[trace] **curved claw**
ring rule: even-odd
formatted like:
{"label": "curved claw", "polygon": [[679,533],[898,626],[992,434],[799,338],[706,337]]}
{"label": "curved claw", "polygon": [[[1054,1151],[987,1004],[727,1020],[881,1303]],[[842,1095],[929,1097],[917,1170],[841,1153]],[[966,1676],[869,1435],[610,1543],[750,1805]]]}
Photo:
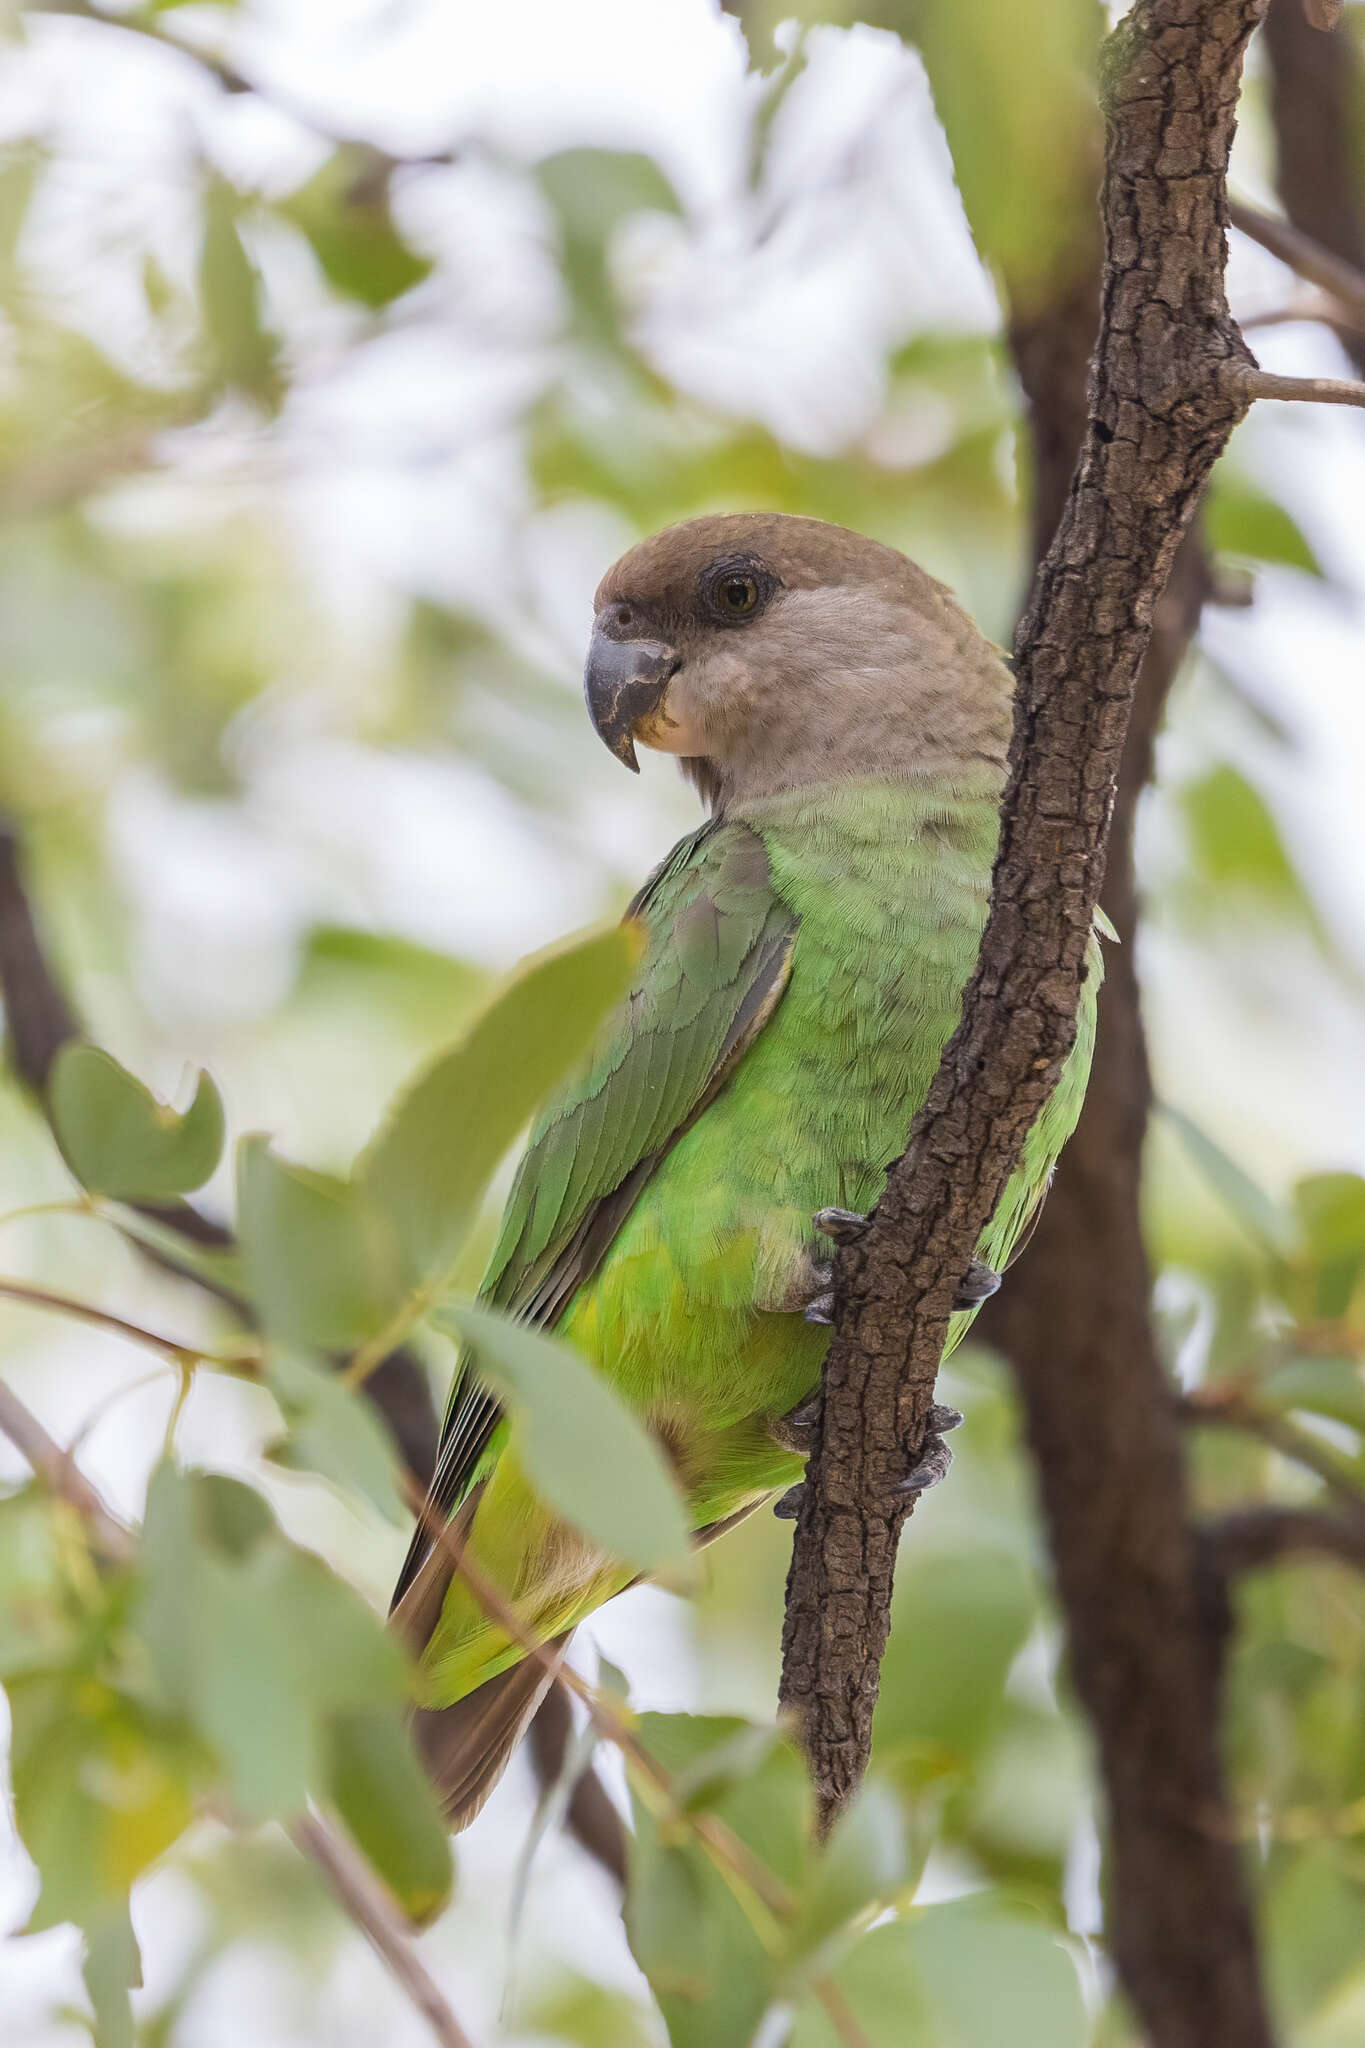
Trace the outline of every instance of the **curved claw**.
{"label": "curved claw", "polygon": [[930,1433],[924,1440],[918,1461],[897,1489],[900,1493],[917,1495],[939,1484],[946,1478],[952,1462],[952,1451],[940,1436]]}
{"label": "curved claw", "polygon": [[773,1505],[773,1513],[776,1518],[794,1521],[798,1519],[801,1509],[804,1490],[804,1482],[798,1482],[786,1491]]}
{"label": "curved claw", "polygon": [[838,1207],[827,1207],[815,1212],[813,1219],[814,1228],[840,1246],[853,1241],[865,1230],[869,1219],[866,1214]]}
{"label": "curved claw", "polygon": [[803,1312],[805,1320],[810,1323],[825,1326],[832,1325],[834,1315],[835,1299],[832,1289],[817,1294],[808,1302]]}
{"label": "curved claw", "polygon": [[953,1305],[955,1311],[974,1308],[995,1293],[1001,1285],[1001,1275],[973,1256],[963,1280],[955,1297]]}

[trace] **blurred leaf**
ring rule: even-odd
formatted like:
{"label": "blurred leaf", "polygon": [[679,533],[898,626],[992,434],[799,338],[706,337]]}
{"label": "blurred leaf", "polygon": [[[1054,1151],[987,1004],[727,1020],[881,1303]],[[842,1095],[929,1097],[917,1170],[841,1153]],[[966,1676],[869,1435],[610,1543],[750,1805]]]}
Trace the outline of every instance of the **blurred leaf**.
{"label": "blurred leaf", "polygon": [[447,1827],[428,1779],[414,1751],[408,1729],[394,1713],[354,1712],[337,1715],[330,1727],[325,1788],[354,1839],[410,1917],[420,1923],[432,1917],[448,1899],[454,1876]]}
{"label": "blurred leaf", "polygon": [[[856,1946],[835,1973],[835,1980],[868,2040],[904,2048],[1043,2048],[1084,2048],[1090,2028],[1075,1967],[1066,1950],[1041,1921],[999,1900],[983,1896],[918,1910],[905,1921],[875,1929]],[[825,2013],[809,1998],[799,2011],[791,2048],[838,2048],[839,2038]]]}
{"label": "blurred leaf", "polygon": [[839,1818],[826,1844],[812,1860],[811,1872],[789,1940],[789,1953],[801,1961],[805,1980],[832,1967],[840,1940],[847,1939],[856,1922],[893,1903],[910,1876],[905,1814],[892,1788],[874,1777],[865,1780]]}
{"label": "blurred leaf", "polygon": [[1163,1103],[1162,1114],[1178,1134],[1194,1165],[1251,1239],[1274,1258],[1285,1258],[1292,1252],[1294,1235],[1290,1219],[1222,1148],[1185,1113]]}
{"label": "blurred leaf", "polygon": [[70,1920],[84,1927],[101,1925],[111,1906],[125,1900],[131,1883],[181,1834],[192,1816],[195,1757],[173,1724],[148,1713],[88,1673],[64,1671],[11,1681],[7,1687],[12,1721],[11,1774],[16,1822],[25,1846],[39,1868],[43,1887],[28,1925],[33,1932]]}
{"label": "blurred leaf", "polygon": [[277,1159],[264,1136],[244,1137],[238,1149],[238,1222],[246,1286],[268,1332],[284,1343],[306,1349],[344,1349],[357,1346],[389,1326],[406,1299],[405,1273],[393,1226],[361,1186]]}
{"label": "blurred leaf", "polygon": [[1365,1388],[1358,1363],[1346,1358],[1297,1357],[1277,1366],[1257,1383],[1258,1398],[1266,1404],[1281,1411],[1300,1409],[1319,1414],[1365,1432]]}
{"label": "blurred leaf", "polygon": [[1300,1180],[1293,1191],[1294,1208],[1308,1253],[1316,1269],[1314,1313],[1323,1319],[1334,1319],[1346,1314],[1365,1263],[1365,1179],[1356,1174],[1340,1172],[1314,1175]]}
{"label": "blurred leaf", "polygon": [[575,2048],[657,2048],[657,2021],[638,1999],[576,1972],[557,1972],[546,1981],[538,1981],[531,1996],[518,2004],[510,2019],[518,2034],[527,2033],[573,2044]]}
{"label": "blurred leaf", "polygon": [[604,1377],[567,1344],[486,1309],[462,1302],[442,1312],[476,1353],[479,1369],[516,1413],[515,1451],[538,1494],[614,1558],[647,1573],[682,1563],[690,1554],[690,1524],[671,1471],[657,1443]]}
{"label": "blurred leaf", "polygon": [[456,1046],[436,1059],[399,1098],[357,1166],[356,1181],[397,1231],[414,1285],[442,1280],[452,1267],[496,1167],[551,1089],[582,1057],[607,1012],[624,994],[640,955],[642,939],[634,926],[616,926],[543,952],[525,963],[501,989]]}
{"label": "blurred leaf", "polygon": [[126,1902],[119,1902],[86,1929],[86,1950],[82,1972],[93,2010],[93,2032],[98,2048],[133,2048],[137,2037],[128,1993],[142,1984],[141,1960]]}
{"label": "blurred leaf", "polygon": [[73,1650],[73,1636],[80,1620],[68,1612],[58,1548],[56,1518],[62,1511],[36,1481],[0,1500],[0,1657],[0,1677],[6,1680],[61,1664]]}
{"label": "blurred leaf", "polygon": [[900,1747],[936,1753],[946,1762],[963,1765],[978,1753],[1000,1716],[1008,1671],[1029,1634],[1037,1604],[1026,1572],[1017,1560],[989,1550],[944,1559],[912,1551],[898,1575],[892,1611],[892,1624],[874,1727],[875,1752],[886,1762]]}
{"label": "blurred leaf", "polygon": [[241,210],[240,196],[221,178],[209,180],[203,202],[203,228],[198,277],[201,304],[216,380],[259,401],[270,412],[277,410],[282,390],[278,338],[263,324],[261,279],[241,239],[238,223]]}
{"label": "blurred leaf", "polygon": [[201,1073],[193,1101],[183,1115],[167,1107],[105,1051],[80,1041],[67,1041],[56,1056],[49,1085],[49,1102],[57,1140],[74,1175],[90,1192],[128,1201],[167,1200],[199,1188],[215,1170],[222,1153],[225,1130],[222,1100],[208,1073]]}
{"label": "blurred leaf", "polygon": [[344,1489],[358,1491],[395,1525],[405,1525],[410,1512],[398,1484],[396,1446],[372,1402],[359,1390],[347,1386],[338,1372],[286,1347],[275,1346],[266,1358],[265,1379],[287,1422],[289,1433],[268,1451],[274,1461],[296,1470],[318,1472]]}
{"label": "blurred leaf", "polygon": [[9,142],[0,148],[0,303],[15,289],[15,270],[18,247],[38,179],[46,160],[45,152],[29,140],[20,143]]}
{"label": "blurred leaf", "polygon": [[1324,574],[1304,534],[1288,511],[1248,478],[1223,462],[1216,467],[1203,508],[1204,532],[1209,545],[1217,553],[1288,566],[1319,578]]}
{"label": "blurred leaf", "polygon": [[298,1809],[319,1777],[327,1731],[335,1715],[399,1706],[406,1695],[406,1672],[397,1646],[360,1597],[313,1556],[287,1543],[260,1495],[218,1475],[186,1473],[163,1463],[151,1478],[143,1540],[144,1582],[137,1619],[167,1701],[181,1708],[222,1762],[234,1804],[249,1818],[282,1817]]}
{"label": "blurred leaf", "polygon": [[1282,1859],[1279,1871],[1270,1887],[1265,1912],[1269,1975],[1278,2009],[1297,2027],[1304,2025],[1343,1982],[1356,1973],[1361,1966],[1361,1930],[1365,1923],[1365,1883],[1353,1872],[1341,1845],[1316,1842]]}
{"label": "blurred leaf", "polygon": [[952,9],[922,3],[911,9],[909,31],[923,57],[969,223],[982,258],[1002,277],[1015,314],[1028,313],[1046,299],[1058,278],[1091,261],[1092,223],[1099,162],[1099,131],[1095,84],[1096,55],[1105,24],[1103,9],[1092,0],[1058,0],[1043,10],[1020,9],[1013,0],[960,0]]}
{"label": "blurred leaf", "polygon": [[1261,795],[1236,768],[1224,763],[1179,791],[1177,799],[1189,837],[1190,867],[1173,898],[1202,925],[1225,929],[1231,910],[1263,916],[1268,912],[1303,926],[1324,956],[1346,972],[1354,987],[1357,978],[1325,927],[1313,899],[1287,849],[1273,812]]}
{"label": "blurred leaf", "polygon": [[682,210],[677,194],[654,159],[640,153],[578,147],[551,155],[538,164],[536,176],[559,229],[562,271],[580,324],[599,343],[611,343],[617,328],[608,271],[609,242],[616,228],[627,215],[646,210],[679,215]]}
{"label": "blurred leaf", "polygon": [[342,294],[377,311],[431,275],[432,262],[415,254],[402,239],[391,217],[387,160],[379,153],[361,144],[347,143],[339,146],[310,180],[275,209],[302,229],[328,281]]}

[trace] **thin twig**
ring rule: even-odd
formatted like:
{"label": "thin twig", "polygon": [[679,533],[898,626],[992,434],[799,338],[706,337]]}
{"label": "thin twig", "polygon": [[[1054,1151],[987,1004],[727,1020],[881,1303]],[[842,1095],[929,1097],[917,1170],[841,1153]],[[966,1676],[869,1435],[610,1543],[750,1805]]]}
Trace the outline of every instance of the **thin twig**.
{"label": "thin twig", "polygon": [[364,1935],[412,2003],[423,2014],[441,2048],[473,2048],[472,2040],[457,2018],[446,1997],[423,1961],[392,1897],[362,1857],[346,1841],[313,1814],[302,1814],[290,1822],[288,1831],[297,1849],[317,1866],[350,1919]]}
{"label": "thin twig", "polygon": [[1265,399],[1315,403],[1340,404],[1365,408],[1365,382],[1347,379],[1280,375],[1257,368],[1238,366],[1227,378],[1247,400]]}
{"label": "thin twig", "polygon": [[1229,216],[1232,226],[1333,299],[1358,322],[1365,322],[1365,274],[1286,220],[1241,201],[1229,201]]}
{"label": "thin twig", "polygon": [[8,1277],[0,1277],[0,1297],[50,1312],[55,1312],[123,1337],[157,1353],[175,1365],[210,1364],[229,1371],[258,1370],[262,1353],[258,1343],[239,1353],[215,1353],[203,1347],[169,1338],[70,1295]]}
{"label": "thin twig", "polygon": [[113,1516],[97,1489],[83,1475],[68,1452],[57,1443],[34,1414],[6,1383],[0,1380],[0,1429],[51,1492],[72,1506],[88,1524],[100,1546],[112,1561],[125,1564],[136,1554],[133,1534]]}

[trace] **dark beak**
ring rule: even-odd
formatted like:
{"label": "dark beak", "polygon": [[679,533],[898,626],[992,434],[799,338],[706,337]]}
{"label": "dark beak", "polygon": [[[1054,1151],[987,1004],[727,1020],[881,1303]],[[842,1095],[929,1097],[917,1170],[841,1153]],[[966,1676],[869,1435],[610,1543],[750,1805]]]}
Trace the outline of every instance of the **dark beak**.
{"label": "dark beak", "polygon": [[593,726],[612,753],[634,772],[639,772],[633,736],[639,722],[658,707],[680,662],[673,648],[650,640],[612,638],[599,627],[593,633],[584,673],[585,698]]}

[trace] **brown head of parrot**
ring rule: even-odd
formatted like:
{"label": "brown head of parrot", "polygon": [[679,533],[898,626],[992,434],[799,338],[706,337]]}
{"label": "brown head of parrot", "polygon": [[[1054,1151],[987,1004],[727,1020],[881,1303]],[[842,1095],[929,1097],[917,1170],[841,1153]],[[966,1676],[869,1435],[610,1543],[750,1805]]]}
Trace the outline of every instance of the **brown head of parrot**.
{"label": "brown head of parrot", "polygon": [[593,727],[614,755],[633,771],[639,772],[634,742],[637,735],[647,743],[662,721],[665,692],[680,663],[672,647],[654,640],[625,637],[629,622],[609,611],[600,615],[593,633],[584,672],[585,699]]}

